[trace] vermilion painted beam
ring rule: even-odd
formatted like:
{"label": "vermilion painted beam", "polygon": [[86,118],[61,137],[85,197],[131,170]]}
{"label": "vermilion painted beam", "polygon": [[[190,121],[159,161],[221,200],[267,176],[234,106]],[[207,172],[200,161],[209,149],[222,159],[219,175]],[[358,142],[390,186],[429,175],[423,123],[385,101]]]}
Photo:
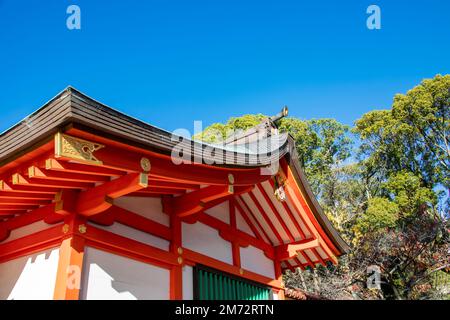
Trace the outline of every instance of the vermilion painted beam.
{"label": "vermilion painted beam", "polygon": [[[247,204],[244,199],[240,196],[238,197],[249,214],[250,214],[257,225],[259,229],[264,235],[264,236],[267,240],[268,241],[273,244],[271,239],[264,228],[263,227],[259,220],[256,217]],[[242,209],[241,212],[244,212]]]}
{"label": "vermilion painted beam", "polygon": [[112,226],[116,221],[114,214],[113,214],[107,211],[110,209],[107,209],[107,210],[101,213],[88,217],[88,221],[98,225],[105,226]]}
{"label": "vermilion painted beam", "polygon": [[14,215],[11,215],[7,216],[3,216],[0,218],[0,222],[4,222],[10,219],[15,217]]}
{"label": "vermilion painted beam", "polygon": [[50,228],[24,237],[19,239],[13,240],[3,244],[0,244],[0,262],[3,262],[12,259],[21,255],[22,254],[30,254],[41,251],[54,246],[61,241],[61,238],[63,234],[61,226],[57,226],[51,227]]}
{"label": "vermilion painted beam", "polygon": [[1,242],[8,238],[10,234],[10,230],[6,227],[6,223],[4,222],[0,222],[0,242]]}
{"label": "vermilion painted beam", "polygon": [[141,231],[154,235],[166,240],[170,241],[172,237],[172,231],[166,226],[157,222],[147,219],[135,213],[122,208],[116,206],[112,206],[112,207],[106,210],[103,214],[112,216],[112,220],[128,226]]}
{"label": "vermilion painted beam", "polygon": [[[305,239],[307,238],[301,226],[296,219],[295,220],[294,214],[289,207],[286,202],[282,202],[282,204],[284,208],[290,217],[292,221],[295,221],[295,225],[302,238]],[[315,236],[314,235],[306,223],[301,215],[299,215],[301,220],[311,236]]]}
{"label": "vermilion painted beam", "polygon": [[283,228],[288,237],[291,242],[295,242],[296,240],[283,219],[275,206],[272,201],[269,197],[264,189],[261,185],[262,184],[258,184],[257,186],[264,199],[271,209],[271,210],[276,217]]}
{"label": "vermilion painted beam", "polygon": [[7,200],[12,199],[16,199],[23,200],[21,199],[28,200],[53,200],[54,198],[54,194],[44,194],[32,193],[12,192],[1,192],[0,190],[0,199],[4,199]]}
{"label": "vermilion painted beam", "polygon": [[157,187],[153,186],[149,186],[145,189],[143,189],[138,192],[141,193],[148,193],[167,194],[183,194],[185,193],[185,189],[175,188]]}
{"label": "vermilion painted beam", "polygon": [[312,251],[314,255],[320,263],[324,266],[326,266],[326,264],[324,260],[322,258],[319,253],[316,249],[317,248],[312,248],[311,251]]}
{"label": "vermilion painted beam", "polygon": [[103,245],[102,248],[110,248],[111,251],[121,253],[126,256],[128,255],[143,261],[158,261],[168,266],[178,265],[178,261],[177,256],[172,253],[137,241],[103,230],[96,228],[92,225],[88,225],[84,238],[89,241],[87,244],[92,243],[92,244],[99,243]]}
{"label": "vermilion painted beam", "polygon": [[[301,226],[298,222],[294,215],[287,204],[286,201],[281,201],[281,203],[288,214],[291,220],[294,224],[297,230],[300,234],[303,239],[306,239],[306,236]],[[306,223],[301,215],[299,215],[300,218],[311,235],[313,235],[313,234]],[[275,188],[274,182],[271,178],[269,181],[272,188]]]}
{"label": "vermilion painted beam", "polygon": [[317,239],[313,239],[315,240],[304,240],[297,242],[294,244],[281,245],[276,247],[275,248],[276,259],[281,260],[279,261],[287,260],[291,259],[297,256],[298,252],[308,249],[310,249],[315,248],[319,246],[319,243]]}
{"label": "vermilion painted beam", "polygon": [[[330,239],[326,234],[323,229],[318,222],[307,203],[299,186],[296,181],[291,170],[288,166],[286,169],[287,186],[288,195],[291,195],[291,197],[296,197],[300,203],[307,215],[310,221],[321,237],[325,242],[328,247],[332,250],[335,255],[339,255],[340,253]],[[295,201],[292,201],[294,205],[295,207]],[[296,209],[300,211],[300,208]]]}
{"label": "vermilion painted beam", "polygon": [[[247,270],[243,270],[235,266],[227,264],[223,262],[185,248],[183,250],[185,259],[197,263],[205,265],[230,274],[250,280],[273,287],[273,288],[282,289],[280,281],[272,279],[266,277],[252,272]],[[240,272],[243,271],[243,273]]]}
{"label": "vermilion painted beam", "polygon": [[[320,229],[314,229],[316,230],[313,234],[312,232],[313,237],[318,239],[321,246],[330,259],[332,259],[333,263],[337,265],[338,261],[334,253],[335,252],[331,250],[329,246],[330,244],[334,246],[331,241],[324,232],[324,231],[321,227],[314,224],[313,225],[313,221],[306,221],[307,224],[311,224],[310,229],[319,227],[318,228]],[[288,196],[291,200],[292,203],[299,213],[301,209],[298,206],[294,199],[291,198],[296,196],[292,194],[295,192],[295,189],[288,186],[287,191],[288,189]],[[308,207],[307,207],[303,209],[306,211],[310,211]],[[317,225],[317,222],[315,219],[316,223]],[[311,211],[310,214],[312,215]],[[335,247],[335,250],[337,250]]]}
{"label": "vermilion painted beam", "polygon": [[76,212],[86,216],[91,216],[102,212],[111,207],[113,201],[111,200],[147,188],[148,176],[142,173],[131,173],[133,174],[128,174],[117,179],[91,189],[81,192],[77,200]]}
{"label": "vermilion painted beam", "polygon": [[67,181],[55,181],[36,178],[27,178],[20,174],[17,173],[12,176],[12,184],[15,185],[29,186],[43,188],[57,188],[80,189],[88,189],[94,185],[90,183],[86,183]]}
{"label": "vermilion painted beam", "polygon": [[54,194],[58,192],[60,190],[57,188],[45,188],[32,186],[24,185],[13,185],[4,181],[0,181],[0,190],[3,191],[7,192],[24,193],[29,193],[50,194]]}
{"label": "vermilion painted beam", "polygon": [[170,195],[180,195],[186,193],[183,191],[170,190],[172,191],[156,192],[147,192],[149,191],[143,192],[137,192],[131,193],[127,196],[134,197],[147,197],[159,198],[163,196]]}
{"label": "vermilion painted beam", "polygon": [[[306,270],[306,268],[304,264],[302,263],[298,257],[298,256],[293,259],[296,263],[297,264],[296,268],[300,268],[302,270]],[[295,273],[295,270],[294,271]]]}
{"label": "vermilion painted beam", "polygon": [[287,260],[285,263],[285,267],[281,267],[285,269],[283,270],[289,270],[294,273],[295,273],[295,268],[292,266],[291,265]]}
{"label": "vermilion painted beam", "polygon": [[44,200],[39,200],[21,199],[0,199],[0,206],[3,205],[7,205],[24,206],[31,205],[35,206],[46,205],[50,203],[50,201]]}
{"label": "vermilion painted beam", "polygon": [[100,176],[112,177],[116,177],[121,176],[125,174],[125,172],[102,167],[100,166],[94,166],[75,163],[71,163],[50,158],[51,159],[46,159],[45,163],[40,165],[45,166],[45,169],[51,171],[57,171],[69,173],[84,174]]}
{"label": "vermilion painted beam", "polygon": [[41,220],[54,213],[54,204],[51,204],[44,207],[37,209],[25,214],[20,215],[9,220],[4,223],[8,230],[12,230],[31,224]]}
{"label": "vermilion painted beam", "polygon": [[174,182],[170,181],[164,181],[152,179],[149,179],[148,186],[151,191],[154,188],[160,188],[175,189],[188,190],[192,189],[192,190],[201,188],[200,187],[200,186],[195,184],[181,183]]}
{"label": "vermilion painted beam", "polygon": [[213,217],[206,214],[203,214],[198,217],[198,221],[215,229],[219,230],[219,234],[228,241],[237,243],[241,246],[246,247],[249,245],[251,245],[265,252],[267,256],[272,258],[274,255],[274,251],[272,246],[261,240],[253,237],[244,232],[233,228],[229,225],[218,219]]}
{"label": "vermilion painted beam", "polygon": [[[198,212],[183,218],[182,219],[183,222],[191,224],[195,223],[198,221],[199,217],[203,216],[203,212],[204,213],[208,210],[224,202],[228,201],[233,198],[233,195],[229,195],[222,198],[217,199],[204,204],[201,211]],[[167,202],[163,198],[163,205]]]}
{"label": "vermilion painted beam", "polygon": [[0,217],[9,217],[18,214],[22,214],[27,212],[27,210],[20,209],[14,210],[4,210],[0,209]]}
{"label": "vermilion painted beam", "polygon": [[[166,156],[149,151],[136,148],[108,139],[88,134],[76,129],[72,129],[67,132],[73,136],[77,135],[84,139],[95,140],[105,146],[105,147],[95,152],[95,157],[103,162],[103,167],[130,172],[142,172],[140,162],[143,157],[148,158],[151,163],[151,169],[149,173],[151,177],[155,177],[175,179],[180,182],[192,183],[203,185],[220,185],[224,186],[229,184],[229,174],[234,174],[234,186],[246,186],[255,184],[269,179],[270,175],[261,175],[261,168],[243,169],[225,168],[194,163],[188,164],[175,164],[170,156]],[[126,153],[126,157],[118,157],[117,155]]]}
{"label": "vermilion painted beam", "polygon": [[312,268],[315,268],[316,267],[315,263],[311,260],[307,253],[302,251],[297,252],[306,260],[308,265]]}
{"label": "vermilion painted beam", "polygon": [[76,206],[79,194],[79,191],[77,190],[64,189],[56,194],[55,199],[55,213],[59,214],[60,215],[67,215],[76,213]]}
{"label": "vermilion painted beam", "polygon": [[234,203],[236,208],[237,209],[244,220],[250,228],[256,237],[257,238],[264,242],[264,238],[262,237],[260,233],[257,229],[253,224],[247,214],[240,205],[236,199],[234,199]]}
{"label": "vermilion painted beam", "polygon": [[71,173],[59,171],[54,171],[38,168],[40,167],[32,166],[28,168],[28,178],[37,178],[45,180],[64,181],[80,182],[89,183],[105,182],[111,179],[108,177],[89,174],[83,174]]}
{"label": "vermilion painted beam", "polygon": [[209,186],[178,197],[172,199],[170,204],[171,208],[171,213],[176,215],[180,217],[186,217],[201,211],[206,203],[234,194],[234,190],[233,186]]}
{"label": "vermilion painted beam", "polygon": [[260,214],[268,225],[280,244],[283,244],[284,242],[276,228],[270,219],[267,215],[257,199],[256,198],[253,192],[250,192],[249,195],[251,199],[254,203],[256,207]]}
{"label": "vermilion painted beam", "polygon": [[10,205],[0,204],[0,210],[3,211],[11,210],[12,211],[17,210],[15,211],[22,210],[30,210],[35,209],[39,207],[38,205],[28,205],[20,204]]}

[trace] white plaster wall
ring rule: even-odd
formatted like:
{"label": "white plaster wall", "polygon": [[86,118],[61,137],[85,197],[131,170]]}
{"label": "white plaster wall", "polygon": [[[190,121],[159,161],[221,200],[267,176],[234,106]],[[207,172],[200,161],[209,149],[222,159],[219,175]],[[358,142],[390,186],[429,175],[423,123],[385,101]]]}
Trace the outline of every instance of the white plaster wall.
{"label": "white plaster wall", "polygon": [[190,266],[185,265],[183,268],[182,277],[183,277],[182,281],[183,287],[182,293],[183,291],[183,300],[192,300],[194,299],[193,290],[193,268]]}
{"label": "white plaster wall", "polygon": [[122,197],[114,200],[114,204],[124,209],[131,211],[144,217],[155,221],[168,226],[170,225],[169,216],[163,212],[162,207],[162,203],[160,198],[144,197]]}
{"label": "white plaster wall", "polygon": [[81,298],[89,300],[166,300],[170,298],[170,274],[169,270],[123,257],[92,248],[87,247],[85,251],[84,268],[82,280]]}
{"label": "white plaster wall", "polygon": [[246,233],[254,237],[256,237],[256,236],[253,232],[250,227],[242,216],[242,215],[237,209],[236,211],[236,225],[237,229]]}
{"label": "white plaster wall", "polygon": [[265,256],[263,251],[252,246],[248,246],[247,248],[240,248],[241,265],[243,269],[249,270],[258,274],[274,279],[275,277],[274,265],[273,261]]}
{"label": "white plaster wall", "polygon": [[232,264],[232,249],[231,244],[220,237],[217,230],[198,222],[193,224],[182,223],[182,245],[189,249],[227,263]]}
{"label": "white plaster wall", "polygon": [[218,219],[228,224],[230,224],[229,205],[229,203],[230,202],[226,201],[214,207],[207,210],[205,210],[205,213]]}
{"label": "white plaster wall", "polygon": [[16,259],[0,264],[0,300],[49,300],[53,299],[55,285],[59,258],[59,248],[54,248],[31,255]]}
{"label": "white plaster wall", "polygon": [[96,228],[102,229],[119,235],[149,245],[168,251],[169,249],[170,242],[166,240],[150,234],[135,229],[119,223],[114,223],[113,225],[107,226],[95,225]]}

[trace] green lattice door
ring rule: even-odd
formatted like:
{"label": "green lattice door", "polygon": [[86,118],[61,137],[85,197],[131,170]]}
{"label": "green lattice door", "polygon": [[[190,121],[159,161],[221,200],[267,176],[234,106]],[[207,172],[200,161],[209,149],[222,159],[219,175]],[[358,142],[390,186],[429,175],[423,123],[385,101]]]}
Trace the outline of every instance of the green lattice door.
{"label": "green lattice door", "polygon": [[271,290],[270,288],[232,275],[225,274],[216,270],[201,266],[196,266],[194,269],[194,297],[198,300],[267,300],[272,299]]}

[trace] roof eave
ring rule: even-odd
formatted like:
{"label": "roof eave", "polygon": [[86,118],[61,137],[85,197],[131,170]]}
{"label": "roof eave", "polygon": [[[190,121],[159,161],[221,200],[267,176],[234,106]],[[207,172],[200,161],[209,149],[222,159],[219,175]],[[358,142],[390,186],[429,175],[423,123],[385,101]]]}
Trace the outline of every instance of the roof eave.
{"label": "roof eave", "polygon": [[313,192],[300,163],[298,154],[295,147],[295,142],[292,136],[289,136],[289,150],[287,159],[297,184],[303,186],[304,188],[306,199],[311,205],[313,213],[319,223],[341,254],[345,254],[350,251],[350,247],[344,240],[325,214]]}

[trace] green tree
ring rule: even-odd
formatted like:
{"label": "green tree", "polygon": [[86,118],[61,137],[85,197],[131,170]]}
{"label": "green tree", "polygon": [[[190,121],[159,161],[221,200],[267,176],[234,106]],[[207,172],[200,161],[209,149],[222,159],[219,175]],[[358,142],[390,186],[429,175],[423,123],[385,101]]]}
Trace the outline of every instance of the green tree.
{"label": "green tree", "polygon": [[257,125],[266,117],[262,114],[252,115],[247,114],[240,117],[233,117],[228,120],[225,124],[219,123],[215,123],[207,127],[202,132],[197,134],[193,136],[193,139],[203,141],[209,143],[221,143],[231,136],[240,132],[242,132]]}
{"label": "green tree", "polygon": [[376,172],[386,177],[392,173],[407,170],[421,179],[421,183],[426,187],[431,188],[441,185],[450,190],[450,75],[442,76],[438,75],[434,78],[425,80],[419,85],[404,94],[397,94],[394,99],[392,110],[372,111],[366,114],[360,119],[356,121],[355,131],[360,137],[362,142],[359,155],[364,159],[367,172]]}
{"label": "green tree", "polygon": [[[325,212],[347,241],[352,244],[352,251],[341,259],[340,265],[332,269],[320,268],[313,272],[288,273],[285,279],[289,286],[302,288],[330,298],[342,298],[349,297],[367,299],[379,298],[416,299],[448,296],[448,289],[436,285],[436,275],[448,270],[449,234],[449,223],[443,215],[450,207],[438,208],[438,199],[443,196],[442,188],[450,190],[450,136],[450,75],[437,77],[426,80],[406,93],[396,95],[391,109],[370,111],[357,120],[353,130],[333,119],[304,120],[293,118],[283,118],[279,124],[280,131],[287,132],[294,138],[299,158],[311,186]],[[265,117],[260,114],[232,118],[224,124],[214,124],[194,138],[210,142],[218,142],[230,137],[237,130],[246,130],[259,124]],[[380,291],[368,290],[365,285],[367,267],[374,264],[380,266],[384,283]]]}

